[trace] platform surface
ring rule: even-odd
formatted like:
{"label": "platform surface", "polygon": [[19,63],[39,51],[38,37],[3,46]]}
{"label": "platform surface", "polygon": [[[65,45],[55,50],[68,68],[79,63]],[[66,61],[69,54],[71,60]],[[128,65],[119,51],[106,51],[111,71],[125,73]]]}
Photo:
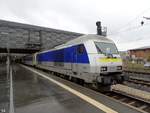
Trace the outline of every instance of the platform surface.
{"label": "platform surface", "polygon": [[[54,76],[52,75],[47,74],[38,70],[37,70],[30,68],[31,70],[20,65],[13,65],[13,79],[14,93],[15,113],[107,113],[105,112],[110,113],[112,112],[108,110],[112,110],[116,113],[140,113],[140,112],[125,105],[115,101],[102,95],[99,93],[94,91],[70,82]],[[98,105],[96,106],[96,104],[88,102],[88,98],[85,100],[69,91],[63,88],[51,81],[45,78],[34,72],[31,71],[33,70],[47,76],[61,83],[66,85],[72,89],[96,101]],[[96,107],[99,105],[101,105],[101,107]]]}

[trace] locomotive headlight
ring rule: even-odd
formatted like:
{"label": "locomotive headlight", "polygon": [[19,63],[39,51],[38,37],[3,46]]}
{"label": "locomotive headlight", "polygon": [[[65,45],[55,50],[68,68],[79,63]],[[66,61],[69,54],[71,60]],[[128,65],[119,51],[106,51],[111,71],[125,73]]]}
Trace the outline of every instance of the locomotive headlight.
{"label": "locomotive headlight", "polygon": [[117,70],[122,70],[122,66],[117,66]]}
{"label": "locomotive headlight", "polygon": [[101,67],[101,71],[107,71],[107,67]]}

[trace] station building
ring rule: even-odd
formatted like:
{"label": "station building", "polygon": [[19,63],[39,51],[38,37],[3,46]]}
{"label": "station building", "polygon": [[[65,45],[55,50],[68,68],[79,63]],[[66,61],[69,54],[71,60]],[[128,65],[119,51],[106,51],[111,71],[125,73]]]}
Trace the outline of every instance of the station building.
{"label": "station building", "polygon": [[143,47],[135,49],[128,50],[128,52],[129,56],[133,59],[142,59],[148,61],[146,60],[150,60],[150,46],[147,46]]}

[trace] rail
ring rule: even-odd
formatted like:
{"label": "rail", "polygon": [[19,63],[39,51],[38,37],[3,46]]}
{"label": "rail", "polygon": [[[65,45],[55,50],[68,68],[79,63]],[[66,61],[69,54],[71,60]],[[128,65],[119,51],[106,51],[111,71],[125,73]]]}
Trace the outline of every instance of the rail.
{"label": "rail", "polygon": [[133,96],[126,95],[122,93],[115,91],[110,92],[104,93],[105,95],[117,101],[130,107],[136,109],[141,112],[144,113],[150,113],[150,104],[148,103],[133,97]]}

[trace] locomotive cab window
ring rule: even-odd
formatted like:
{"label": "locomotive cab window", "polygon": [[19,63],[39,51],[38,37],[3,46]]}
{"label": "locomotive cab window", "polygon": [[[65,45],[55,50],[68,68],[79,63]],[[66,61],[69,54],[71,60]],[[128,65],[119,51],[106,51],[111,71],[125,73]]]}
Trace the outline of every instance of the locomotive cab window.
{"label": "locomotive cab window", "polygon": [[101,54],[106,54],[108,49],[111,49],[109,50],[111,54],[118,54],[118,51],[116,45],[113,43],[97,42],[94,42],[98,53]]}
{"label": "locomotive cab window", "polygon": [[79,45],[77,48],[77,53],[79,54],[83,54],[85,50],[84,45]]}

